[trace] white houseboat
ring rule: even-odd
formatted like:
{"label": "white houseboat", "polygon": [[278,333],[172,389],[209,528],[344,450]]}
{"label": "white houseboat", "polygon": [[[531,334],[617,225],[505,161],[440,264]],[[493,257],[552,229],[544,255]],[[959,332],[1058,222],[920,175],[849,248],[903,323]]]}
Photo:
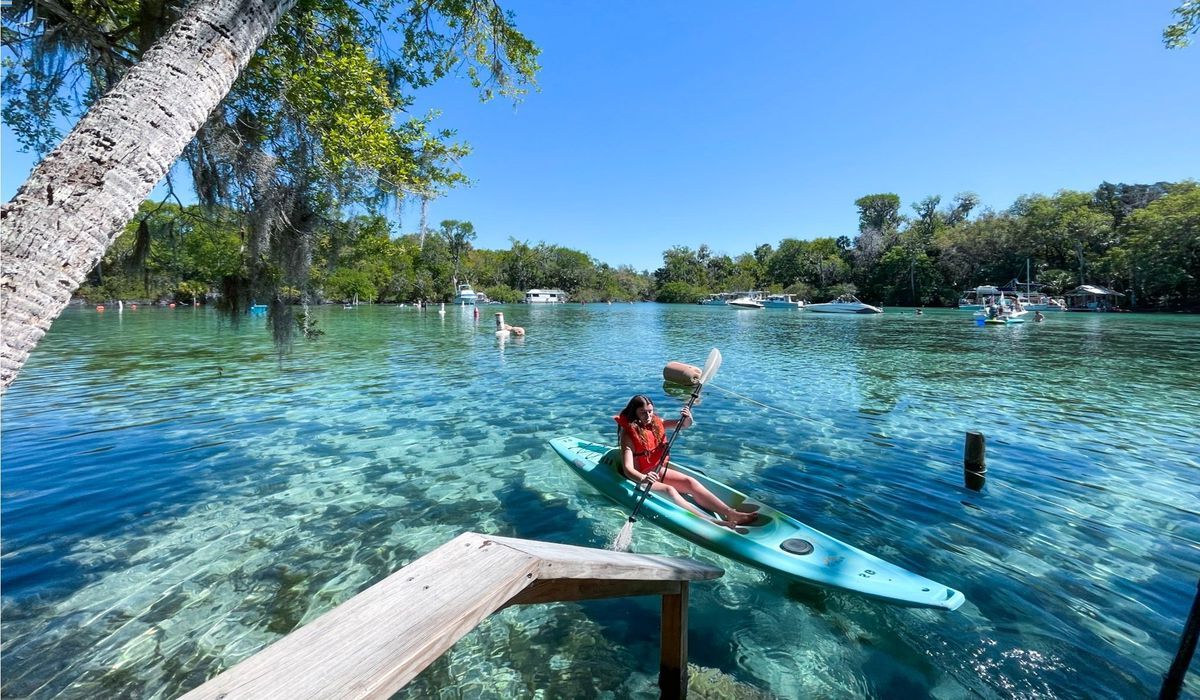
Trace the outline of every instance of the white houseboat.
{"label": "white houseboat", "polygon": [[567,293],[558,289],[530,289],[525,294],[524,301],[529,304],[540,303],[566,303],[567,299]]}

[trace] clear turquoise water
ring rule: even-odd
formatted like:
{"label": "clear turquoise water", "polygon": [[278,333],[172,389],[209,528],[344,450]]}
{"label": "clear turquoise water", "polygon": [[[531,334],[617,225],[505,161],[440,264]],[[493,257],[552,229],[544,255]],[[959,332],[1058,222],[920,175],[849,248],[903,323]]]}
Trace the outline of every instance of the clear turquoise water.
{"label": "clear turquoise water", "polygon": [[[1149,697],[1173,658],[1200,572],[1200,470],[1196,440],[1200,317],[1052,313],[1044,324],[979,328],[956,310],[863,317],[642,304],[485,308],[480,323],[456,307],[439,314],[392,307],[317,310],[327,335],[280,360],[257,319],[232,327],[204,309],[69,310],[54,325],[2,402],[3,695],[7,697],[174,697],[465,530],[603,547],[627,515],[574,478],[544,442],[563,433],[610,441],[613,415],[634,392],[649,392],[666,414],[682,403],[664,391],[660,370],[672,359],[699,365],[714,346],[725,361],[675,450],[676,456],[827,532],[965,592],[968,603],[955,613],[893,608],[854,596],[801,587],[713,555],[640,522],[635,549],[713,561],[727,570],[724,578],[692,587],[690,660],[779,697]],[[658,607],[655,598],[513,608],[490,618],[402,692],[404,697],[631,697],[656,697]],[[962,434],[975,428],[988,437],[989,482],[982,494],[962,488]],[[502,343],[493,336],[490,313],[498,309],[530,335]]]}

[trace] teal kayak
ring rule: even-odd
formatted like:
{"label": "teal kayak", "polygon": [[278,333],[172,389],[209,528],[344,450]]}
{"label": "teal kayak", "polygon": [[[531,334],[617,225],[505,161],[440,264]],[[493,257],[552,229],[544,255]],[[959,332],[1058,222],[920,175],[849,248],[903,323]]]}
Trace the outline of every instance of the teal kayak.
{"label": "teal kayak", "polygon": [[[727,503],[743,512],[758,512],[758,517],[753,523],[733,529],[715,524],[688,511],[666,498],[652,492],[644,502],[639,517],[711,551],[773,573],[777,573],[805,583],[856,592],[897,605],[955,610],[966,600],[962,593],[906,570],[829,536],[763,504],[754,501],[742,493],[672,460],[672,468],[694,477]],[[618,468],[619,452],[611,447],[571,437],[550,439],[550,445],[576,473],[598,491],[626,508],[632,508],[636,499],[634,483],[620,474]]]}

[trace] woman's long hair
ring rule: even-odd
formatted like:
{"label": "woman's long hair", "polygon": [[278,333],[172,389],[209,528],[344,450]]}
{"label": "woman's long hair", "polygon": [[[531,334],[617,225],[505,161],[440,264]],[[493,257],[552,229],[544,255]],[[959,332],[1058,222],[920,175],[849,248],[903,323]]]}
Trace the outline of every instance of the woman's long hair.
{"label": "woman's long hair", "polygon": [[[653,401],[645,395],[638,394],[632,397],[620,414],[634,429],[639,431],[638,437],[644,445],[649,443],[647,437],[642,431],[646,430],[638,424],[638,410],[648,405],[653,406]],[[665,431],[661,428],[662,422],[651,420],[651,430],[656,436],[660,444],[665,435]]]}

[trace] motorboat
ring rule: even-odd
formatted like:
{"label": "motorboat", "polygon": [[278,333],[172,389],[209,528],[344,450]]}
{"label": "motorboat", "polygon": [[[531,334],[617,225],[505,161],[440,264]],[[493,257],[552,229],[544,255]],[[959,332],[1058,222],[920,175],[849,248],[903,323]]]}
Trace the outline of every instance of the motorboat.
{"label": "motorboat", "polygon": [[765,308],[784,308],[803,309],[805,306],[805,302],[795,298],[795,295],[787,294],[772,294],[767,296],[762,303]]}
{"label": "motorboat", "polygon": [[732,306],[737,308],[750,309],[761,309],[765,307],[762,301],[754,296],[748,294],[731,299],[727,303],[728,306]]}
{"label": "motorboat", "polygon": [[698,302],[699,305],[718,306],[725,306],[727,302],[734,296],[728,293],[719,293],[717,294],[711,294]]}
{"label": "motorboat", "polygon": [[833,301],[815,304],[806,304],[805,309],[812,312],[821,313],[864,314],[876,314],[883,313],[882,309],[862,302],[854,295],[846,294],[838,297]]}
{"label": "motorboat", "polygon": [[458,288],[454,303],[457,305],[475,305],[478,301],[478,295],[471,287],[469,283],[458,284]]}
{"label": "motorboat", "polygon": [[989,285],[984,285],[965,292],[958,302],[958,310],[980,311],[1000,297],[1004,294],[999,288]]}
{"label": "motorboat", "polygon": [[1027,294],[1019,292],[1016,296],[1018,301],[1025,310],[1032,311],[1066,311],[1065,303],[1060,299],[1053,298],[1045,294],[1037,292]]}

